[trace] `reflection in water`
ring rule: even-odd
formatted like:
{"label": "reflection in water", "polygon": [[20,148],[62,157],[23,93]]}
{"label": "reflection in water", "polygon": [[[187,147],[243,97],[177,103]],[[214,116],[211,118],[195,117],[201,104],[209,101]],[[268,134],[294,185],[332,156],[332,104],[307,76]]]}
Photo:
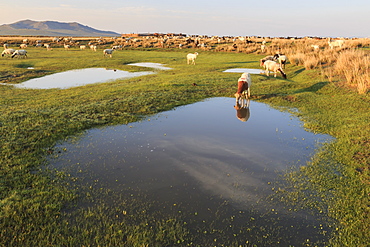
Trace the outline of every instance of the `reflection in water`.
{"label": "reflection in water", "polygon": [[248,98],[246,101],[246,104],[240,104],[238,101],[234,107],[236,110],[236,115],[239,120],[243,122],[249,121],[248,120],[250,116],[250,111],[249,104],[250,106],[250,101]]}
{"label": "reflection in water", "polygon": [[[164,112],[141,122],[86,131],[86,134],[75,143],[63,143],[58,147],[62,150],[68,150],[55,160],[51,160],[53,168],[65,169],[73,175],[86,183],[106,187],[123,197],[127,194],[123,188],[134,188],[140,191],[145,191],[148,196],[166,206],[159,207],[155,210],[163,210],[178,205],[182,205],[182,212],[192,215],[196,212],[198,218],[211,212],[219,212],[219,200],[226,201],[238,210],[249,212],[248,218],[240,221],[241,227],[251,227],[257,225],[279,240],[285,246],[298,245],[309,238],[319,239],[323,237],[317,232],[319,222],[309,213],[294,213],[278,206],[274,206],[274,212],[265,198],[271,194],[271,182],[277,179],[277,172],[282,172],[292,165],[304,165],[310,158],[317,144],[331,138],[324,135],[315,135],[304,130],[300,121],[289,114],[275,110],[262,103],[251,101],[250,106],[253,110],[253,116],[249,118],[249,113],[243,118],[249,121],[243,123],[235,119],[235,111],[232,107],[235,102],[235,98],[215,98],[178,108],[171,111]],[[235,214],[229,215],[217,215],[226,218],[235,217]],[[255,233],[251,232],[249,238],[259,237]],[[204,224],[205,220],[195,224]],[[233,224],[237,224],[236,219]]]}
{"label": "reflection in water", "polygon": [[36,78],[23,82],[19,84],[12,84],[13,86],[18,88],[37,89],[50,89],[54,88],[65,89],[73,87],[82,86],[89,84],[107,82],[117,79],[128,79],[134,77],[152,74],[155,72],[129,72],[120,70],[100,68],[88,68],[84,69],[73,70],[67,71],[45,76],[40,78]]}
{"label": "reflection in water", "polygon": [[144,62],[139,62],[141,63],[136,63],[126,64],[129,65],[143,67],[153,68],[156,69],[165,70],[169,70],[173,68],[166,67],[162,64],[158,63]]}
{"label": "reflection in water", "polygon": [[260,69],[256,69],[242,68],[231,68],[233,69],[228,69],[222,72],[235,73],[245,73],[256,74],[260,74],[261,72],[261,70]]}

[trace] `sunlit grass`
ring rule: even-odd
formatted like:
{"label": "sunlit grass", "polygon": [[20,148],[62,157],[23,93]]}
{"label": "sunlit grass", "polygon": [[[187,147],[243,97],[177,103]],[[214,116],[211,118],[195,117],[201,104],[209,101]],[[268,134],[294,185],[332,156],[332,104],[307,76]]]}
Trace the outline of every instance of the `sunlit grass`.
{"label": "sunlit grass", "polygon": [[[110,193],[103,188],[91,191],[86,188],[74,190],[72,177],[60,172],[39,170],[45,163],[44,156],[54,154],[53,146],[59,141],[91,127],[114,124],[125,124],[139,120],[143,117],[209,97],[222,96],[233,97],[239,74],[223,73],[225,69],[238,67],[259,68],[259,59],[264,55],[199,52],[196,66],[186,65],[185,55],[192,50],[162,51],[142,51],[126,50],[114,52],[112,59],[103,57],[102,50],[97,51],[73,49],[69,51],[59,48],[48,51],[30,47],[28,59],[17,59],[1,58],[0,63],[1,82],[18,83],[30,78],[77,68],[100,67],[138,71],[147,69],[126,65],[135,62],[159,62],[173,68],[153,75],[62,90],[57,89],[39,90],[16,89],[9,86],[0,86],[0,135],[1,156],[0,185],[0,245],[9,246],[62,246],[120,246],[124,243],[128,246],[192,246],[193,240],[202,243],[202,234],[193,237],[180,215],[154,215],[150,213],[151,203],[135,198],[122,201],[111,208],[103,203],[96,203],[89,207],[77,208],[73,205],[83,198],[90,203],[98,198],[99,193]],[[367,185],[369,180],[369,99],[367,94],[362,95],[336,87],[333,83],[323,80],[319,70],[306,71],[302,66],[287,66],[288,80],[257,75],[252,75],[253,84],[251,92],[253,98],[285,109],[298,108],[300,117],[305,121],[305,127],[314,132],[330,134],[338,140],[316,155],[314,161],[301,171],[286,175],[292,179],[293,188],[298,184],[328,196],[320,206],[337,221],[338,234],[333,236],[331,241],[338,246],[363,246],[370,241],[367,232],[369,221],[365,216],[368,211],[366,196],[370,192]],[[224,243],[234,246],[248,242],[239,238]],[[316,198],[305,195],[307,204]],[[220,231],[218,236],[225,235]],[[213,229],[207,229],[208,234]]]}

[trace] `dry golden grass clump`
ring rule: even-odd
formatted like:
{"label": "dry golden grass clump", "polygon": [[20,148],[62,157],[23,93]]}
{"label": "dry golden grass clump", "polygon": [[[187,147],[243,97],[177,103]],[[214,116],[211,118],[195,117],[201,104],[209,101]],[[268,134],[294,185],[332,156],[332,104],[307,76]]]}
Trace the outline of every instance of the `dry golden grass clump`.
{"label": "dry golden grass clump", "polygon": [[358,93],[363,94],[369,90],[370,86],[370,58],[369,53],[365,53],[364,51],[356,50],[347,50],[339,54],[337,61],[334,66],[334,71],[339,75],[344,76],[346,85],[353,87],[353,86],[357,88]]}
{"label": "dry golden grass clump", "polygon": [[[290,64],[297,66],[304,66],[306,70],[315,69],[321,69],[330,81],[337,81],[342,82],[337,85],[341,85],[356,89],[359,94],[366,94],[370,89],[370,52],[358,48],[369,47],[370,45],[370,39],[363,39],[345,40],[345,44],[342,48],[337,47],[333,49],[330,49],[326,40],[303,39],[301,40],[288,40],[273,40],[266,53],[273,54],[278,52],[287,54]],[[315,50],[314,46],[318,46],[319,48]]]}

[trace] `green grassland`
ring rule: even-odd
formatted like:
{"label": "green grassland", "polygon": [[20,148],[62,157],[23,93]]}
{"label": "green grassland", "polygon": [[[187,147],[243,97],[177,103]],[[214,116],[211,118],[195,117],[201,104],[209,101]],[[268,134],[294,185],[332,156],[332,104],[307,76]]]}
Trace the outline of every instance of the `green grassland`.
{"label": "green grassland", "polygon": [[[238,67],[259,68],[260,55],[235,53],[200,52],[195,66],[186,64],[186,54],[195,50],[129,50],[115,51],[112,58],[104,58],[101,51],[55,48],[51,51],[29,47],[27,59],[14,59],[3,57],[0,61],[0,82],[10,84],[45,75],[72,69],[98,67],[137,71],[152,70],[126,65],[135,62],[155,62],[164,64],[173,69],[146,76],[61,90],[57,89],[41,90],[21,89],[0,85],[0,153],[0,246],[211,246],[199,235],[190,232],[185,223],[176,215],[157,215],[149,210],[153,202],[144,201],[138,197],[118,201],[113,207],[93,197],[94,193],[111,193],[103,189],[87,192],[73,187],[73,178],[62,172],[41,169],[46,163],[46,155],[55,154],[54,146],[57,142],[93,127],[134,122],[144,117],[207,98],[220,96],[233,97],[239,74],[223,73],[225,69]],[[335,220],[334,232],[325,246],[366,246],[370,241],[370,212],[369,201],[370,161],[369,94],[359,95],[355,92],[337,87],[334,82],[329,82],[316,70],[306,70],[302,67],[288,64],[286,71],[289,79],[252,75],[252,100],[264,102],[283,111],[298,110],[291,112],[301,118],[309,131],[331,135],[337,139],[318,152],[309,164],[296,171],[286,174],[287,185],[277,190],[277,198],[300,207],[314,207]],[[249,242],[241,238],[225,239],[222,246],[238,246]],[[95,200],[94,206],[78,207],[78,200]],[[138,214],[124,215],[122,208],[129,208]]]}

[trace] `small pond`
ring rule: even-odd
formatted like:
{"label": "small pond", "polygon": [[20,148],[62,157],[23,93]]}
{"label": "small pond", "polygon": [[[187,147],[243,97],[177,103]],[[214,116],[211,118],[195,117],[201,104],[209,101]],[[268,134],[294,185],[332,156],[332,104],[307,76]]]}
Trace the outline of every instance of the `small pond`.
{"label": "small pond", "polygon": [[[62,151],[57,158],[50,159],[50,167],[67,171],[79,181],[94,186],[106,187],[124,197],[123,188],[128,187],[145,192],[147,200],[159,201],[157,211],[172,208],[176,205],[181,205],[184,217],[192,218],[194,229],[212,223],[214,227],[223,228],[226,235],[230,229],[241,229],[244,238],[263,246],[271,246],[278,243],[282,246],[300,246],[304,243],[313,242],[325,239],[320,229],[326,228],[325,223],[316,216],[306,211],[295,212],[278,203],[274,205],[267,198],[272,192],[273,183],[279,175],[291,167],[304,165],[314,153],[315,149],[323,143],[332,140],[331,136],[314,134],[304,130],[301,122],[290,114],[271,108],[265,104],[251,101],[249,109],[244,109],[247,118],[239,119],[240,113],[234,108],[235,98],[222,98],[209,99],[155,115],[142,121],[129,124],[88,130],[76,139],[62,143],[55,148]],[[221,207],[226,201],[229,209],[223,211]],[[210,212],[217,212],[217,217]]]}
{"label": "small pond", "polygon": [[[118,79],[127,79],[131,78],[146,75],[152,74],[156,73],[152,71],[142,72],[129,72],[121,70],[114,69],[100,68],[89,68],[85,69],[80,69],[67,71],[53,74],[38,78],[31,79],[27,81],[23,82],[19,84],[12,84],[13,86],[18,88],[33,89],[50,89],[54,88],[65,89],[69,88],[74,87],[82,86],[95,83],[100,83],[107,82]],[[157,69],[161,70],[165,70],[172,69],[158,63],[136,63],[134,64],[129,64],[129,65],[145,67]],[[26,69],[34,69],[32,66]],[[4,85],[11,85],[9,84],[1,84]]]}
{"label": "small pond", "polygon": [[242,68],[231,68],[233,69],[228,69],[223,71],[223,72],[234,73],[245,73],[256,74],[260,74],[262,72],[263,74],[263,71],[259,69]]}
{"label": "small pond", "polygon": [[167,67],[162,64],[158,63],[144,62],[138,62],[140,63],[136,63],[126,64],[129,65],[143,67],[145,67],[157,69],[162,70],[171,70],[172,68]]}

